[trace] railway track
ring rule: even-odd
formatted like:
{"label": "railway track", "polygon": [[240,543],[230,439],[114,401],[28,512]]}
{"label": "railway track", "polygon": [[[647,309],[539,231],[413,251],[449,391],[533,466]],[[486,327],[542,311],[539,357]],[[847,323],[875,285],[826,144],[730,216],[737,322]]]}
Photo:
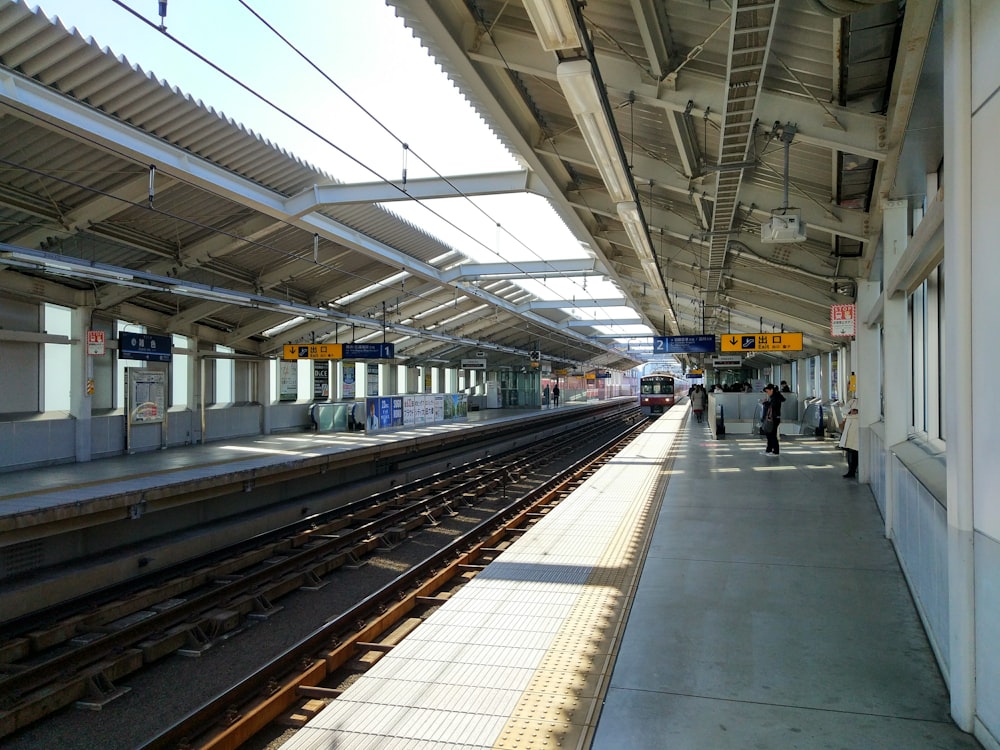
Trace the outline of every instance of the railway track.
{"label": "railway track", "polygon": [[[121,679],[176,652],[196,656],[244,627],[249,620],[269,618],[279,611],[281,597],[303,588],[322,586],[324,577],[344,566],[358,564],[374,551],[393,547],[424,524],[436,524],[458,506],[503,501],[509,488],[538,473],[585,441],[587,437],[576,429],[562,441],[546,440],[544,445],[527,446],[514,453],[475,461],[328,512],[207,561],[202,565],[110,601],[76,603],[74,611],[56,621],[13,635],[0,644],[0,737],[11,734],[70,704],[97,709],[122,695]],[[594,433],[607,429],[594,422]]]}
{"label": "railway track", "polygon": [[342,692],[341,686],[355,674],[373,665],[449,596],[454,587],[468,582],[511,542],[573,491],[621,449],[643,428],[641,423],[506,505],[497,513],[336,618],[227,691],[219,695],[164,732],[140,746],[140,750],[232,750],[243,747],[265,730],[288,726],[301,726]]}

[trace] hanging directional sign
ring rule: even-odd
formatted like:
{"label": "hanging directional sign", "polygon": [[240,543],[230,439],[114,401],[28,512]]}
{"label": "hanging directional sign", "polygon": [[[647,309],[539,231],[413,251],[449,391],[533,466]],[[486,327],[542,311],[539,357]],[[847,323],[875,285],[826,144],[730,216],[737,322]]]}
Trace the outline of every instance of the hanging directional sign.
{"label": "hanging directional sign", "polygon": [[356,343],[354,344],[299,344],[283,345],[283,360],[311,359],[326,360],[355,359],[392,359],[394,355],[394,343]]}
{"label": "hanging directional sign", "polygon": [[779,333],[761,333],[723,334],[721,338],[721,351],[726,352],[762,352],[785,351],[799,351],[803,349],[803,334],[799,332],[783,332]]}
{"label": "hanging directional sign", "polygon": [[394,358],[394,344],[390,343],[355,343],[355,344],[343,344],[343,356],[347,359],[390,359]]}
{"label": "hanging directional sign", "polygon": [[678,336],[653,336],[654,347],[653,351],[658,354],[671,353],[710,353],[716,351],[715,335],[680,335]]}
{"label": "hanging directional sign", "polygon": [[308,359],[333,360],[342,358],[342,344],[292,344],[283,346],[283,360],[289,360]]}

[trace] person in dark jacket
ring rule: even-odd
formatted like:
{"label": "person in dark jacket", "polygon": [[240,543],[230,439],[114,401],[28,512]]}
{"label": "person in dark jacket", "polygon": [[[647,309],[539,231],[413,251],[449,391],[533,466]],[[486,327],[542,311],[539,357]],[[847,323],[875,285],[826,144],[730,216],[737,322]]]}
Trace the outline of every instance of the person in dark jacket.
{"label": "person in dark jacket", "polygon": [[765,422],[770,418],[773,423],[773,429],[766,434],[767,445],[764,454],[777,456],[779,452],[778,429],[780,422],[781,405],[786,399],[773,384],[767,384],[764,389],[767,397],[761,401],[764,405],[763,414]]}

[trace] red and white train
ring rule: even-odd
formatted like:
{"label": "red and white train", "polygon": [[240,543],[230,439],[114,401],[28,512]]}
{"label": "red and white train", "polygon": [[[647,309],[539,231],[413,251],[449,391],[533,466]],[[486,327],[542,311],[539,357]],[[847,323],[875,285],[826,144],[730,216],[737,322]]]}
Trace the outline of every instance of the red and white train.
{"label": "red and white train", "polygon": [[639,397],[639,404],[643,414],[650,417],[658,417],[674,405],[677,401],[688,393],[689,383],[685,380],[666,373],[651,373],[640,378]]}

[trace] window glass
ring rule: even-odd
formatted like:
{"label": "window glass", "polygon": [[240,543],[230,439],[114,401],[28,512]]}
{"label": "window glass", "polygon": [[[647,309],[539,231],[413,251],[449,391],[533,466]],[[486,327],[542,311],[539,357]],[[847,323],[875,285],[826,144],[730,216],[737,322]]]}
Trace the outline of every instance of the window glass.
{"label": "window glass", "polygon": [[[71,348],[69,344],[52,344],[44,344],[44,397],[43,406],[45,411],[69,411],[71,407],[70,395],[71,391]],[[47,334],[71,336],[71,312],[69,308],[51,304],[45,304],[43,310],[43,329]]]}
{"label": "window glass", "polygon": [[184,407],[188,406],[188,373],[189,355],[176,353],[178,349],[187,349],[189,345],[188,337],[173,334],[172,339],[173,351],[170,369],[171,393],[171,406]]}
{"label": "window glass", "polygon": [[[234,361],[229,359],[216,359],[215,364],[215,395],[214,404],[231,404],[234,400]],[[216,345],[215,350],[220,353],[233,353],[234,349],[221,345]]]}

